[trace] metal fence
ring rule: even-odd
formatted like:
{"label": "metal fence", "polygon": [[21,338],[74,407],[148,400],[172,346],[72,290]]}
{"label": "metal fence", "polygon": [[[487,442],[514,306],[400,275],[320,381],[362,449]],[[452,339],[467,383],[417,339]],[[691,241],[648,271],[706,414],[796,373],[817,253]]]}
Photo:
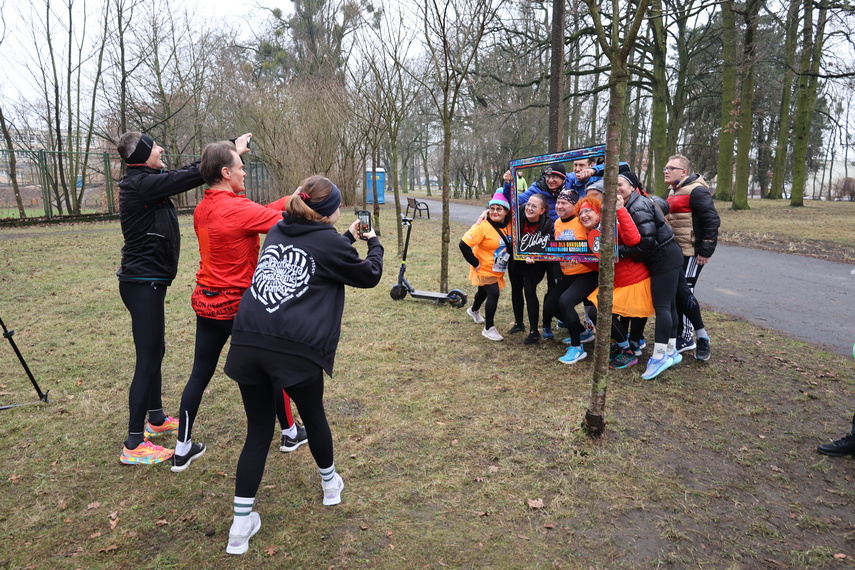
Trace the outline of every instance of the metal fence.
{"label": "metal fence", "polygon": [[[48,151],[14,150],[17,191],[13,183],[12,164],[13,153],[6,149],[0,149],[0,220],[74,218],[118,214],[118,182],[124,174],[124,164],[116,154],[104,152],[79,153]],[[245,166],[247,173],[245,181],[247,198],[260,203],[270,203],[279,197],[274,180],[265,164],[251,160]],[[172,198],[178,208],[193,209],[204,196],[204,185]],[[171,165],[182,165],[200,159],[193,155],[164,155],[164,163]]]}

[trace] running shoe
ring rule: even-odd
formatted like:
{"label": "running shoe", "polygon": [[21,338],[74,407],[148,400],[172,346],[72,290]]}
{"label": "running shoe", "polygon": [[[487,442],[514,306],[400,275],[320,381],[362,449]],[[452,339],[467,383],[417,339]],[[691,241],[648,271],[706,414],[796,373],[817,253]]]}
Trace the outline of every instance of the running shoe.
{"label": "running shoe", "polygon": [[305,428],[302,426],[297,425],[297,433],[295,439],[283,434],[281,437],[280,448],[279,448],[281,452],[290,452],[294,451],[307,442],[307,434]]}
{"label": "running shoe", "polygon": [[554,334],[552,330],[551,326],[544,326],[542,330],[542,334],[541,335],[543,339],[552,339],[554,338]]}
{"label": "running shoe", "polygon": [[489,329],[483,329],[481,334],[485,337],[491,340],[496,341],[501,341],[505,338],[500,334],[495,326],[494,326]]}
{"label": "running shoe", "polygon": [[575,346],[571,346],[566,349],[565,355],[564,355],[558,359],[561,362],[567,364],[572,364],[577,362],[585,358],[588,354],[580,347]]}
{"label": "running shoe", "polygon": [[709,360],[711,354],[710,351],[710,338],[703,338],[699,337],[697,340],[697,346],[695,352],[695,356],[697,360],[705,361]]}
{"label": "running shoe", "polygon": [[674,360],[667,355],[663,355],[660,359],[649,358],[646,370],[642,375],[642,379],[649,380],[654,378],[662,372],[674,364]]}
{"label": "running shoe", "polygon": [[465,312],[472,318],[475,323],[480,324],[484,324],[484,319],[481,315],[479,310],[474,310],[470,306]]}
{"label": "running shoe", "polygon": [[168,415],[162,425],[152,425],[147,421],[145,425],[144,436],[149,439],[155,437],[177,433],[179,426],[179,420]]}
{"label": "running shoe", "polygon": [[261,526],[260,517],[258,513],[253,511],[248,515],[251,523],[251,528],[247,534],[232,534],[230,531],[226,552],[235,555],[241,555],[248,551],[248,547],[249,539],[260,530]]}
{"label": "running shoe", "polygon": [[668,356],[672,361],[671,366],[681,363],[683,358],[681,354],[675,351],[674,353],[668,355]]}
{"label": "running shoe", "polygon": [[535,328],[529,334],[524,341],[524,344],[529,345],[537,343],[540,339],[540,334]]}
{"label": "running shoe", "polygon": [[322,487],[324,495],[323,500],[323,505],[328,506],[339,504],[341,501],[341,493],[344,487],[343,481],[340,475],[336,473],[333,479],[327,483],[322,482]]}
{"label": "running shoe", "polygon": [[641,356],[642,352],[646,345],[645,341],[646,340],[642,339],[638,342],[631,340],[629,341],[630,347],[633,351],[636,356]]}
{"label": "running shoe", "polygon": [[822,444],[816,449],[821,453],[825,455],[837,457],[841,456],[850,455],[855,456],[855,435],[849,434],[840,439],[827,444]]}
{"label": "running shoe", "polygon": [[123,447],[123,451],[120,457],[120,462],[127,465],[148,464],[157,464],[168,460],[172,457],[174,450],[155,445],[148,441],[144,441],[135,448],[130,450],[126,447]]}
{"label": "running shoe", "polygon": [[679,353],[690,350],[694,350],[696,348],[696,344],[692,338],[687,339],[679,336],[676,340],[676,351]]}
{"label": "running shoe", "polygon": [[517,324],[515,324],[508,332],[508,334],[512,335],[517,333],[520,332],[525,332],[525,327]]}
{"label": "running shoe", "polygon": [[591,342],[595,340],[595,334],[590,330],[586,329],[585,331],[581,333],[580,337],[581,343],[587,343]]}
{"label": "running shoe", "polygon": [[176,473],[181,472],[187,468],[193,460],[202,456],[206,451],[206,447],[204,443],[191,443],[191,450],[185,455],[181,455],[173,454],[171,471]]}
{"label": "running shoe", "polygon": [[621,369],[630,367],[637,364],[638,360],[634,353],[629,349],[621,352],[616,356],[610,360],[609,367],[613,369]]}

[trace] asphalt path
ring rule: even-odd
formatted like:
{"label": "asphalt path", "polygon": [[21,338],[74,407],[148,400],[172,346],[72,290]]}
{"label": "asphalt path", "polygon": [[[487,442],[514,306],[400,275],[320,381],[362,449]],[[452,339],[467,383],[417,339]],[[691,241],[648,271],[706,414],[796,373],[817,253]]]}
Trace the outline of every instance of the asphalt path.
{"label": "asphalt path", "polygon": [[[702,307],[741,318],[758,326],[782,332],[797,339],[819,345],[827,351],[845,356],[851,355],[855,326],[855,266],[802,256],[777,253],[743,247],[719,245],[711,259],[702,271],[695,292]],[[483,211],[483,207],[452,203],[449,214],[451,220],[470,226]],[[442,201],[420,199],[428,204],[432,219],[442,215]],[[715,331],[710,331],[714,348]],[[406,208],[406,198],[402,198],[402,206]]]}

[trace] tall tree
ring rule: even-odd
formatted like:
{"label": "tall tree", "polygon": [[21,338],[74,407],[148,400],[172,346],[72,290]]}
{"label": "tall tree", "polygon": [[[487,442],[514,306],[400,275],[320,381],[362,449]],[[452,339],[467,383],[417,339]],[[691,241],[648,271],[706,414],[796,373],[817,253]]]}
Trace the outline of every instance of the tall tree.
{"label": "tall tree", "polygon": [[735,115],[736,113],[734,101],[736,96],[736,22],[733,1],[721,2],[722,36],[722,49],[721,110],[717,173],[715,199],[728,201],[732,200],[733,176],[733,151],[736,127]]}
{"label": "tall tree", "polygon": [[449,208],[450,194],[450,163],[454,120],[457,112],[464,83],[471,70],[488,27],[496,17],[498,5],[494,5],[494,0],[460,0],[453,2],[441,2],[437,0],[424,0],[419,6],[418,18],[423,22],[423,39],[428,63],[434,84],[424,86],[438,114],[442,130],[442,172],[441,179],[443,211],[441,237],[440,292],[448,292],[448,277],[450,230]]}
{"label": "tall tree", "polygon": [[563,145],[564,141],[563,125],[564,121],[563,103],[564,69],[565,19],[565,0],[553,0],[552,7],[551,45],[549,107],[549,129],[548,152],[558,152]]}
{"label": "tall tree", "polygon": [[806,181],[806,160],[813,113],[816,103],[819,66],[822,58],[828,12],[826,5],[821,5],[814,22],[814,2],[810,0],[803,0],[803,19],[801,53],[799,68],[797,98],[793,134],[793,178],[790,205],[796,207],[803,206],[804,192]]}
{"label": "tall tree", "polygon": [[749,156],[752,149],[753,107],[755,78],[756,56],[755,36],[758,16],[761,0],[748,0],[743,13],[745,24],[745,30],[743,46],[743,64],[741,76],[741,89],[739,111],[739,126],[737,138],[736,177],[733,199],[731,208],[735,210],[749,209],[747,198],[750,172],[749,163]]}
{"label": "tall tree", "polygon": [[[585,0],[595,25],[598,41],[611,67],[609,78],[609,107],[607,123],[606,156],[604,183],[607,188],[617,188],[621,132],[624,121],[625,100],[629,75],[627,63],[646,13],[648,0],[638,0],[637,4],[623,4],[618,0],[611,0],[611,22],[606,29],[596,0]],[[583,425],[588,433],[595,437],[601,435],[605,428],[605,406],[608,383],[608,361],[610,345],[609,334],[598,334],[596,341],[590,403],[586,411]],[[601,331],[611,330],[612,302],[614,286],[614,234],[610,231],[601,231],[597,329]],[[600,226],[604,228],[612,228],[615,223],[615,208],[616,192],[610,192],[604,201]]]}
{"label": "tall tree", "polygon": [[795,1],[790,3],[784,26],[786,39],[784,52],[782,90],[780,105],[778,130],[772,169],[772,179],[767,197],[771,199],[780,199],[782,195],[786,171],[788,146],[790,131],[791,102],[796,54],[799,16],[801,3]]}

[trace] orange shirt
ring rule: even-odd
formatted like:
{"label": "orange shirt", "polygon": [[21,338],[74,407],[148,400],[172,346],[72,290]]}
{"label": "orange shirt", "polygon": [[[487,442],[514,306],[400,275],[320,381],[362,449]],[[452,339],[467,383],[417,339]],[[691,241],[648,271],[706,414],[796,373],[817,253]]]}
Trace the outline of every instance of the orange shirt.
{"label": "orange shirt", "polygon": [[[587,230],[575,216],[566,222],[560,219],[556,219],[554,223],[554,234],[556,239],[571,240],[587,240]],[[582,264],[565,261],[560,262],[562,272],[566,275],[573,275],[585,273],[593,271],[592,269]]]}

